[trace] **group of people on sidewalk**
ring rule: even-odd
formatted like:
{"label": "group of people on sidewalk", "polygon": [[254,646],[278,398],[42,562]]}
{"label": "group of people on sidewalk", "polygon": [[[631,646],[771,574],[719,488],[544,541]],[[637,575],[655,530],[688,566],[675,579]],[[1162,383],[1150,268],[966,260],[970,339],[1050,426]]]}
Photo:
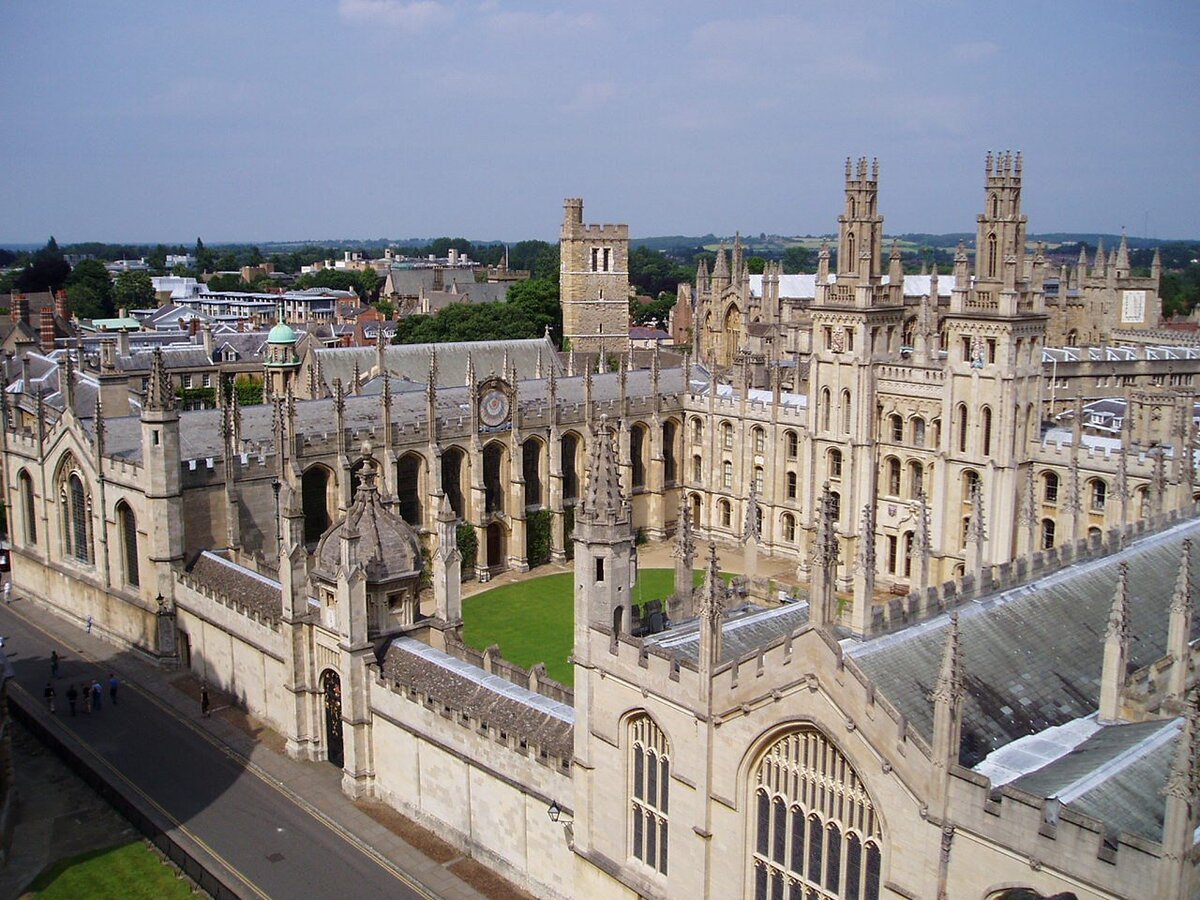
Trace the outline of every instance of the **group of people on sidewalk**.
{"label": "group of people on sidewalk", "polygon": [[[84,680],[77,687],[75,683],[68,684],[65,694],[70,716],[75,716],[80,707],[84,713],[99,712],[102,706],[103,686],[98,679]],[[54,683],[59,677],[60,658],[56,650],[52,650],[50,660],[51,680],[47,681],[43,692],[43,696],[50,712],[55,714],[57,694]],[[117,705],[120,682],[116,675],[110,671],[107,682],[109,697],[113,706]]]}

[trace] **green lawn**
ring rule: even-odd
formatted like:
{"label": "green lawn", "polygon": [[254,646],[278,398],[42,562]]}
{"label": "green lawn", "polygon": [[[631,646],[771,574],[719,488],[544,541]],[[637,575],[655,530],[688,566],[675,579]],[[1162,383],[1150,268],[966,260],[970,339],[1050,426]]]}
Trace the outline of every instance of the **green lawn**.
{"label": "green lawn", "polygon": [[30,887],[30,892],[41,900],[169,900],[194,897],[189,883],[176,875],[144,841],[136,841],[119,847],[96,851],[61,861],[39,876]]}
{"label": "green lawn", "polygon": [[[504,658],[526,668],[544,661],[549,677],[569,686],[573,685],[573,668],[567,661],[573,645],[573,604],[574,572],[567,572],[532,579],[500,587],[466,598],[463,602],[464,637],[467,644],[480,650],[497,643]],[[642,569],[635,586],[633,604],[639,607],[655,599],[665,600],[674,592],[674,569]],[[697,586],[702,581],[703,573],[697,570],[693,575]]]}

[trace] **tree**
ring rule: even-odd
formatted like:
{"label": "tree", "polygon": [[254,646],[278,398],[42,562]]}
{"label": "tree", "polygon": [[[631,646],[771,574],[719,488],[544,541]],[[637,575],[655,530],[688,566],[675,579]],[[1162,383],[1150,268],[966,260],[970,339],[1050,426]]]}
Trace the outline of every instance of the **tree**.
{"label": "tree", "polygon": [[124,309],[144,308],[156,305],[155,293],[150,275],[144,271],[127,271],[122,273],[117,277],[113,290],[113,299],[116,306]]}
{"label": "tree", "polygon": [[209,271],[213,271],[215,266],[215,256],[212,251],[207,249],[200,238],[197,238],[194,253],[196,260],[195,264],[197,273],[203,273]]}
{"label": "tree", "polygon": [[766,261],[763,257],[755,255],[747,258],[746,263],[749,274],[763,274]]}
{"label": "tree", "polygon": [[71,272],[66,282],[66,289],[73,313],[81,319],[108,318],[114,313],[111,279],[103,263],[94,259],[88,259],[80,262]]}
{"label": "tree", "polygon": [[812,251],[805,247],[798,245],[787,247],[782,256],[783,271],[786,274],[794,274],[815,272],[815,268]]}
{"label": "tree", "polygon": [[151,269],[157,272],[161,272],[165,270],[166,266],[166,257],[168,253],[168,249],[165,245],[159,244],[147,254],[146,260]]}
{"label": "tree", "polygon": [[50,237],[46,245],[36,253],[20,274],[15,278],[13,287],[20,292],[26,293],[46,291],[56,291],[63,287],[71,270],[54,238]]}

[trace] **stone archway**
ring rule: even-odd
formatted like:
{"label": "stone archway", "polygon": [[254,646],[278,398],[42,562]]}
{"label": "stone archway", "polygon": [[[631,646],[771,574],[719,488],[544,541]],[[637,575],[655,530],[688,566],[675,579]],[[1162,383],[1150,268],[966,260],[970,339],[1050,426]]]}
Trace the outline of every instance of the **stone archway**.
{"label": "stone archway", "polygon": [[487,566],[490,572],[494,574],[505,569],[507,554],[506,549],[507,537],[506,530],[501,522],[493,522],[486,528],[486,552]]}
{"label": "stone archway", "polygon": [[327,757],[330,763],[340,768],[344,765],[344,755],[342,721],[342,708],[340,676],[332,670],[326,670],[321,676]]}

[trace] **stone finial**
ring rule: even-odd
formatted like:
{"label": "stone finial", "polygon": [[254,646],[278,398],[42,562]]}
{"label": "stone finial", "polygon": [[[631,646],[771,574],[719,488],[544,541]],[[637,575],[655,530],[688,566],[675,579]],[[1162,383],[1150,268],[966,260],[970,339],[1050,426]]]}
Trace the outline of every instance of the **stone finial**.
{"label": "stone finial", "polygon": [[1123,562],[1119,565],[1117,585],[1105,633],[1106,640],[1115,639],[1120,641],[1124,645],[1128,643],[1129,634],[1128,563]]}
{"label": "stone finial", "polygon": [[168,411],[175,409],[175,399],[166,368],[161,348],[156,347],[153,352],[147,393],[143,406],[143,411]]}
{"label": "stone finial", "polygon": [[593,523],[626,521],[629,517],[629,508],[622,492],[615,452],[613,446],[613,435],[608,425],[608,415],[601,415],[598,427],[593,430],[589,466],[590,475],[581,505],[579,518]]}
{"label": "stone finial", "polygon": [[1191,575],[1191,551],[1192,545],[1190,539],[1185,539],[1182,543],[1180,565],[1175,587],[1170,604],[1171,611],[1190,614],[1193,604],[1193,587]]}
{"label": "stone finial", "polygon": [[96,453],[97,457],[103,457],[106,434],[106,427],[103,415],[101,396],[100,392],[97,392],[94,411],[94,426]]}
{"label": "stone finial", "polygon": [[971,509],[971,515],[967,530],[966,539],[968,543],[982,544],[986,538],[986,532],[981,485],[981,481],[977,478],[973,484],[970,497]]}
{"label": "stone finial", "polygon": [[747,543],[752,542],[757,543],[761,539],[759,524],[759,508],[755,481],[751,479],[750,488],[746,507],[742,533],[742,540]]}
{"label": "stone finial", "polygon": [[930,695],[930,700],[937,704],[957,704],[963,696],[963,681],[958,613],[953,611],[950,616],[950,624],[947,633],[938,676],[934,689]]}
{"label": "stone finial", "polygon": [[375,493],[378,489],[376,482],[378,467],[373,454],[373,446],[369,439],[362,441],[360,449],[361,466],[358,471],[359,486],[355,498],[356,502],[363,496],[363,503],[367,502],[366,495]]}
{"label": "stone finial", "polygon": [[701,665],[715,666],[720,660],[723,634],[722,623],[725,610],[726,588],[720,572],[715,543],[709,542],[709,558],[706,570],[706,579],[701,592],[698,612],[701,626]]}
{"label": "stone finial", "polygon": [[1196,795],[1197,785],[1197,757],[1200,753],[1200,727],[1200,710],[1196,707],[1200,700],[1195,690],[1189,699],[1188,705],[1165,786],[1162,790],[1162,796],[1177,799],[1191,804]]}
{"label": "stone finial", "polygon": [[876,562],[876,555],[874,534],[875,530],[875,506],[874,502],[867,502],[863,507],[860,525],[857,551],[856,568],[862,575],[870,575],[874,573]]}
{"label": "stone finial", "polygon": [[476,370],[473,355],[468,351],[467,357],[466,378],[466,386],[472,390],[477,387]]}

